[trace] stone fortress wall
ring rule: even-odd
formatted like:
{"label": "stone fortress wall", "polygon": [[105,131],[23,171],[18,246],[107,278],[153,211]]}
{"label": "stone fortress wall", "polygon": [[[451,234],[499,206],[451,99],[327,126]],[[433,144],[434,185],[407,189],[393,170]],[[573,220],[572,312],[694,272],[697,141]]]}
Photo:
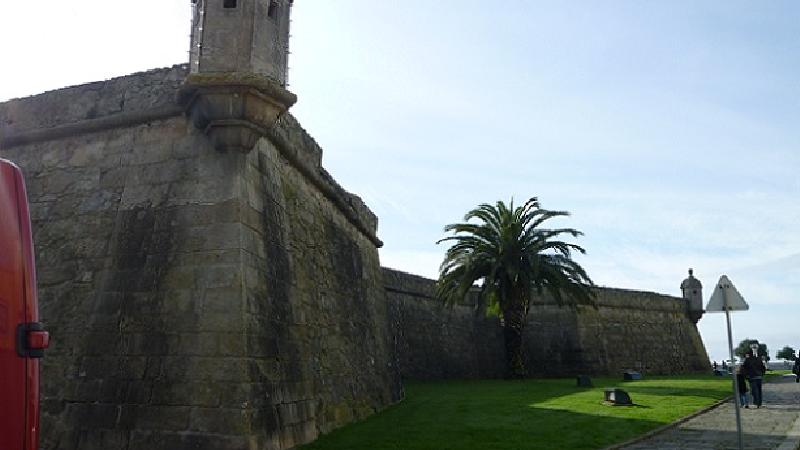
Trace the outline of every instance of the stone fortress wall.
{"label": "stone fortress wall", "polygon": [[375,234],[377,220],[358,198],[341,189],[321,166],[321,150],[291,116],[287,116],[249,153],[220,152],[185,117],[177,101],[179,89],[188,72],[184,65],[59,90],[0,104],[0,156],[19,163],[26,176],[36,243],[41,315],[54,340],[42,364],[42,449],[286,449],[315,439],[318,434],[366,416],[400,400],[402,392],[390,333]]}
{"label": "stone fortress wall", "polygon": [[[476,314],[470,301],[447,310],[433,300],[433,281],[379,267],[377,219],[358,197],[343,190],[321,166],[322,149],[288,113],[248,152],[218,151],[208,137],[187,119],[178,98],[189,69],[181,65],[64,89],[0,104],[0,156],[20,164],[26,176],[34,229],[42,319],[54,338],[42,366],[42,449],[289,449],[342,425],[380,410],[402,399],[401,378],[428,379],[500,377],[504,371],[502,335],[498,320]],[[683,299],[641,292],[599,288],[599,308],[565,308],[543,299],[533,307],[525,335],[531,374],[547,376],[618,372],[632,367],[652,374],[705,370],[708,359]]]}
{"label": "stone fortress wall", "polygon": [[[54,338],[43,364],[42,449],[291,448],[402,399],[401,379],[500,378],[505,372],[500,321],[475,313],[473,300],[449,309],[433,300],[433,281],[379,267],[376,218],[359,198],[343,190],[321,166],[321,149],[289,114],[250,153],[220,152],[185,118],[177,100],[187,67],[177,66],[59,90],[0,104],[0,156],[19,163],[26,175],[35,235],[42,318]],[[533,306],[526,331],[527,367],[536,376],[569,376],[579,373],[614,373],[631,368],[654,374],[704,370],[708,357],[683,299],[635,291],[599,289],[599,309],[560,307],[545,299]]]}
{"label": "stone fortress wall", "polygon": [[[531,308],[524,334],[526,366],[532,376],[573,376],[577,374],[603,374],[618,375],[625,370],[638,370],[650,374],[669,374],[702,371],[708,369],[708,358],[697,328],[688,315],[686,299],[647,292],[597,287],[597,309],[585,306],[559,306],[550,298],[537,298]],[[434,298],[434,281],[391,269],[383,269],[392,326],[401,374],[406,379],[495,378],[503,376],[505,367],[503,335],[499,319],[486,316],[475,309],[475,297],[450,309]]]}

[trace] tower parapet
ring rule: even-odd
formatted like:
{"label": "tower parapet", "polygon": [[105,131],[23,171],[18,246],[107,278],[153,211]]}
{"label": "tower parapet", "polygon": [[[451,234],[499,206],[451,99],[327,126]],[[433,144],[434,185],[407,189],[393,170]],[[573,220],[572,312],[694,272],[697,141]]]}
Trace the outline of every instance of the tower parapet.
{"label": "tower parapet", "polygon": [[688,277],[681,284],[682,297],[687,300],[689,313],[691,320],[696,324],[704,313],[702,291],[702,283],[693,276],[693,269],[688,269]]}
{"label": "tower parapet", "polygon": [[293,0],[192,0],[193,11],[190,59],[190,71],[181,93],[181,101],[196,127],[203,130],[213,141],[219,151],[235,150],[249,152],[260,137],[266,136],[279,117],[296,101],[296,96],[286,89],[290,14]]}

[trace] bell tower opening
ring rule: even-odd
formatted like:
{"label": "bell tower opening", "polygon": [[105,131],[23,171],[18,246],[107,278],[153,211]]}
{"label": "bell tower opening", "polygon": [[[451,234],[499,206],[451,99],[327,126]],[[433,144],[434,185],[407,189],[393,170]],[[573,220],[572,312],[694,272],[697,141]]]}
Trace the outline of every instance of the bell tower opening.
{"label": "bell tower opening", "polygon": [[223,7],[226,9],[233,9],[237,7],[237,0],[224,0],[224,2]]}
{"label": "bell tower opening", "polygon": [[271,0],[268,9],[268,14],[267,12],[268,17],[273,19],[277,16],[278,2],[277,0]]}

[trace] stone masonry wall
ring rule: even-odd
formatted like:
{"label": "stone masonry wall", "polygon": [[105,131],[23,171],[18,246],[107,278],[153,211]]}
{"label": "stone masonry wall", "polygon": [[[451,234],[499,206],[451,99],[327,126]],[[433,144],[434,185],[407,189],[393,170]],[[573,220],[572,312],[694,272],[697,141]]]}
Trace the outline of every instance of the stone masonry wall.
{"label": "stone masonry wall", "polygon": [[649,373],[663,374],[707,371],[709,360],[703,343],[695,325],[689,317],[687,301],[681,298],[646,292],[619,289],[601,288],[599,292],[599,309],[580,307],[578,311],[577,332],[583,360],[599,371],[616,374],[625,369],[634,369]]}
{"label": "stone masonry wall", "polygon": [[[184,65],[64,89],[0,104],[0,156],[18,163],[25,173],[34,228],[42,321],[51,332],[52,343],[42,364],[42,449],[288,449],[401,400],[400,377],[423,379],[501,377],[505,371],[500,321],[477,314],[473,299],[449,309],[433,301],[433,281],[379,267],[376,218],[361,200],[340,187],[321,165],[322,150],[289,114],[249,154],[221,153],[185,119],[176,94],[188,70]],[[655,373],[702,370],[708,362],[703,345],[681,299],[644,292],[599,289],[599,309],[559,307],[546,298],[533,306],[526,331],[527,365],[533,375],[547,376],[618,372],[629,367]]]}
{"label": "stone masonry wall", "polygon": [[[282,436],[281,448],[311,441],[320,434],[369,415],[400,399],[401,388],[388,329],[386,304],[374,234],[361,233],[349,220],[360,217],[362,227],[377,223],[374,217],[360,215],[354,209],[351,216],[345,215],[304,173],[309,167],[297,168],[275,143],[262,139],[247,157],[243,171],[243,198],[247,199],[242,211],[245,248],[243,270],[248,316],[247,323],[258,343],[257,352],[252,355],[258,379],[281,386],[284,405],[267,403],[261,407],[277,408],[281,426],[290,428],[294,434]],[[287,139],[277,141],[309,156],[319,155],[318,147],[302,133],[284,133]],[[302,157],[302,162],[314,164],[315,158]],[[292,118],[286,118],[283,126],[292,126]],[[312,173],[322,174],[318,165]]]}
{"label": "stone masonry wall", "polygon": [[498,378],[504,375],[504,350],[502,330],[498,318],[486,318],[484,314],[476,312],[473,299],[449,308],[434,299],[434,282],[419,276],[384,268],[383,277],[390,311],[389,315],[400,372],[404,379],[430,380],[456,378]]}
{"label": "stone masonry wall", "polygon": [[[527,368],[532,376],[572,376],[578,374],[618,374],[625,369],[634,369],[653,374],[694,372],[707,369],[708,358],[696,327],[689,319],[684,299],[652,293],[617,289],[598,288],[598,307],[559,307],[550,298],[536,299],[531,308],[524,334]],[[389,269],[384,269],[384,281],[390,306],[390,315],[402,378],[407,379],[484,378],[504,376],[505,365],[502,329],[498,318],[488,318],[476,311],[474,297],[452,308],[445,307],[433,297],[435,281]]]}
{"label": "stone masonry wall", "polygon": [[174,99],[187,67],[177,66],[0,103],[0,156],[18,163],[25,173],[34,227],[42,320],[51,332],[52,342],[42,365],[42,449],[286,449],[315,438],[318,434],[380,409],[400,399],[399,377],[393,363],[376,248],[375,218],[359,200],[336,185],[319,164],[321,151],[292,118],[287,116],[272,137],[281,149],[264,139],[250,155],[217,153],[203,134],[188,123]]}
{"label": "stone masonry wall", "polygon": [[[218,154],[179,117],[153,123],[5,149],[0,154],[20,164],[25,173],[31,203],[42,319],[52,334],[52,345],[42,363],[42,449],[158,448],[159,440],[179,448],[178,441],[189,442],[213,423],[210,414],[244,414],[236,392],[247,369],[242,358],[240,247],[235,162]],[[226,438],[219,448],[227,448],[232,442]]]}

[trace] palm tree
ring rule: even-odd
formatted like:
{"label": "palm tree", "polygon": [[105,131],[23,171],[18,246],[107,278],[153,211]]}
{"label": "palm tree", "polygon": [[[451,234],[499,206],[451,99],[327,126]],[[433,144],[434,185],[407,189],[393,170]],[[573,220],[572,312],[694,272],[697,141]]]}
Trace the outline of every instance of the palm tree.
{"label": "palm tree", "polygon": [[582,267],[571,258],[573,250],[585,254],[583,247],[556,239],[564,233],[576,237],[583,233],[571,228],[542,229],[543,222],[555,217],[568,216],[568,212],[543,210],[535,196],[519,207],[514,207],[513,198],[508,206],[500,200],[496,205],[482,204],[467,213],[464,218],[465,223],[449,224],[444,229],[445,233],[453,232],[452,236],[441,239],[437,243],[452,241],[439,270],[440,274],[437,286],[437,296],[447,304],[452,305],[464,299],[476,282],[480,282],[480,304],[489,311],[497,311],[503,320],[506,359],[509,378],[523,377],[526,373],[523,361],[522,334],[532,296],[548,291],[559,304],[566,298],[577,303],[594,304],[593,283]]}

